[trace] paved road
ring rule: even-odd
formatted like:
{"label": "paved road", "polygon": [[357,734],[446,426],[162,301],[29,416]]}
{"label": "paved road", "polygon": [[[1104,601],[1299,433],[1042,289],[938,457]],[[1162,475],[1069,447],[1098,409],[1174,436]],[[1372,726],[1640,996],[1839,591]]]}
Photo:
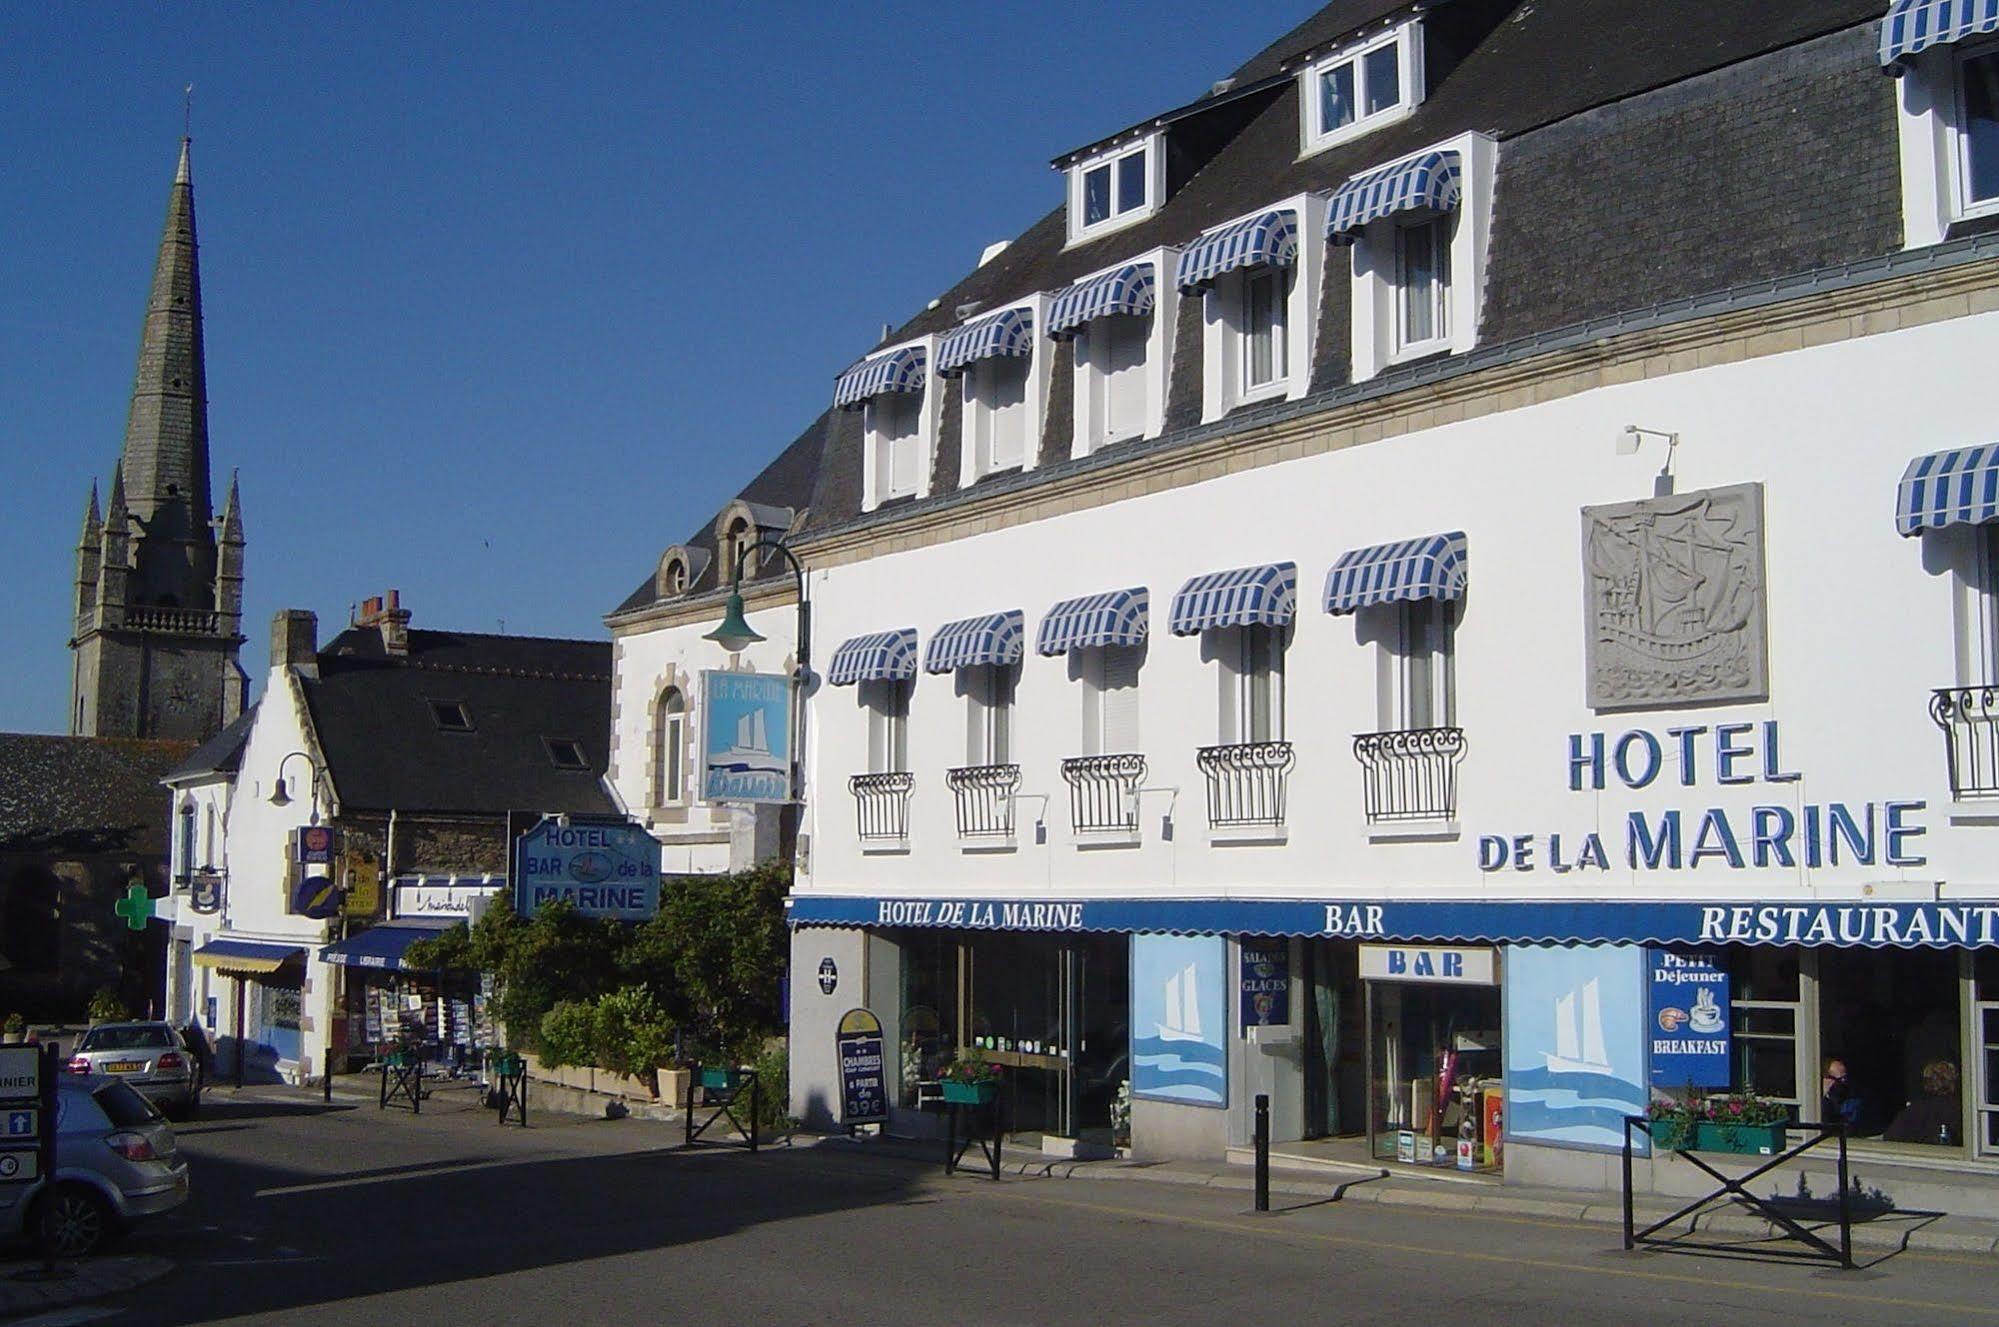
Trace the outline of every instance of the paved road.
{"label": "paved road", "polygon": [[218,1091],[205,1119],[182,1134],[194,1162],[197,1199],[178,1215],[127,1240],[127,1250],[172,1256],[181,1266],[168,1280],[109,1302],[105,1323],[436,1324],[911,1324],[1326,1323],[1627,1324],[1714,1323],[1999,1323],[1999,1267],[1990,1259],[1901,1254],[1857,1272],[1666,1253],[1626,1254],[1602,1226],[1330,1203],[1258,1218],[1240,1195],[1132,1181],[944,1179],[934,1168],[827,1148],[680,1154],[670,1127],[543,1116],[532,1130],[502,1129],[464,1098],[442,1093],[419,1118],[254,1089],[235,1098]]}

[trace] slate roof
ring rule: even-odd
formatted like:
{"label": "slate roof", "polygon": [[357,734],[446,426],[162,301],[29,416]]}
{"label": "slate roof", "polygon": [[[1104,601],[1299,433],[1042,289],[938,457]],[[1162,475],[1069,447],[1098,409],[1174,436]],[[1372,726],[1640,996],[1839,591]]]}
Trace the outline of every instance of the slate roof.
{"label": "slate roof", "polygon": [[0,852],[128,852],[163,858],[168,850],[171,795],[160,783],[167,773],[189,757],[196,745],[190,742],[0,733]]}
{"label": "slate roof", "polygon": [[[374,627],[353,627],[334,638],[318,653],[318,677],[301,680],[311,719],[343,811],[605,813],[616,809],[601,780],[607,767],[611,714],[611,645],[605,642],[410,629],[407,656],[390,656]],[[472,717],[471,732],[445,731],[433,715],[432,702],[459,702]],[[545,744],[549,739],[579,743],[589,769],[559,769]]]}
{"label": "slate roof", "polygon": [[230,724],[196,748],[190,756],[166,775],[163,782],[174,784],[233,774],[240,770],[241,760],[257,710],[253,704]]}

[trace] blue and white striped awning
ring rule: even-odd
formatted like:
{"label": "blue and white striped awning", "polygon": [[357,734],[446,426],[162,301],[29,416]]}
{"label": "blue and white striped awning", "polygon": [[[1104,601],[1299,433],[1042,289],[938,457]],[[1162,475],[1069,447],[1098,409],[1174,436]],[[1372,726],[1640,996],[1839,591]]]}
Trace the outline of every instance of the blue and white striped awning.
{"label": "blue and white striped awning", "polygon": [[1022,357],[1031,355],[1033,347],[1033,313],[1029,308],[1011,308],[976,320],[956,329],[944,337],[938,346],[937,371],[941,377],[961,373],[967,365],[979,360],[1000,356]]}
{"label": "blue and white striped awning", "polygon": [[1467,539],[1462,531],[1455,531],[1351,550],[1341,555],[1329,571],[1325,591],[1325,611],[1336,615],[1379,604],[1426,599],[1456,600],[1464,595],[1467,579]]}
{"label": "blue and white striped awning", "polygon": [[1153,263],[1134,263],[1069,286],[1056,295],[1049,309],[1047,332],[1052,338],[1063,339],[1074,336],[1082,326],[1092,321],[1116,314],[1144,315],[1153,309],[1155,300],[1155,275]]}
{"label": "blue and white striped awning", "polygon": [[827,680],[832,685],[848,685],[864,681],[905,680],[914,677],[917,658],[917,636],[913,629],[905,628],[865,635],[849,639],[835,650],[827,670]]}
{"label": "blue and white striped awning", "polygon": [[1191,294],[1205,289],[1223,275],[1236,270],[1259,265],[1286,266],[1296,260],[1298,219],[1296,210],[1287,208],[1269,211],[1204,232],[1179,257],[1176,274],[1176,287]]}
{"label": "blue and white striped awning", "polygon": [[888,393],[920,392],[925,384],[927,356],[923,346],[909,346],[864,360],[842,373],[836,382],[834,405],[841,408],[857,408],[876,396]]}
{"label": "blue and white striped awning", "polygon": [[1047,657],[1064,653],[1072,649],[1103,646],[1135,646],[1145,641],[1149,626],[1149,590],[1139,587],[1096,594],[1057,603],[1043,618],[1038,631],[1036,652]]}
{"label": "blue and white striped awning", "polygon": [[1456,207],[1461,195],[1461,162],[1457,152],[1433,151],[1360,175],[1346,182],[1331,196],[1325,233],[1334,243],[1351,243],[1358,231],[1372,221],[1403,212],[1422,209],[1442,211]]}
{"label": "blue and white striped awning", "polygon": [[1898,75],[1908,59],[1933,46],[1957,43],[1975,36],[1999,32],[1999,0],[1894,0],[1880,26],[1879,59],[1883,68]]}
{"label": "blue and white striped awning", "polygon": [[926,649],[924,665],[927,672],[935,674],[978,665],[1012,665],[1022,659],[1024,640],[1023,613],[1017,609],[952,622],[939,629],[932,637]]}
{"label": "blue and white striped awning", "polygon": [[1915,458],[1906,467],[1897,489],[1896,528],[1904,537],[1957,524],[1985,524],[1999,521],[1999,444],[1989,444],[1939,452]]}
{"label": "blue and white striped awning", "polygon": [[1294,616],[1296,595],[1296,566],[1292,561],[1209,573],[1190,579],[1175,596],[1168,625],[1174,635],[1190,635],[1212,628],[1288,624]]}

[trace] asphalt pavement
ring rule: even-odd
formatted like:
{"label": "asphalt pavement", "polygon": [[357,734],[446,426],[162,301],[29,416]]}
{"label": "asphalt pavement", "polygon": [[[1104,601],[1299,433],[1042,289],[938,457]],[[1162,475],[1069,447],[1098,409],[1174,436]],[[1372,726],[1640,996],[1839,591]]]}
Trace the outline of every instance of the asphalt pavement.
{"label": "asphalt pavement", "polygon": [[944,1174],[935,1163],[848,1146],[682,1151],[674,1126],[541,1115],[531,1128],[503,1127],[464,1090],[441,1089],[419,1116],[274,1088],[214,1093],[201,1121],[179,1131],[194,1165],[195,1199],[183,1210],[128,1237],[120,1253],[171,1259],[175,1270],[149,1286],[25,1323],[194,1324],[641,1324],[1157,1324],[1237,1321],[1526,1324],[1812,1323],[1955,1324],[1999,1321],[1999,1280],[1991,1257],[1870,1251],[1856,1272],[1785,1261],[1780,1246],[1744,1239],[1732,1255],[1623,1251],[1616,1231],[1566,1220],[1295,1199],[1268,1216],[1248,1212],[1247,1194],[1200,1187]]}

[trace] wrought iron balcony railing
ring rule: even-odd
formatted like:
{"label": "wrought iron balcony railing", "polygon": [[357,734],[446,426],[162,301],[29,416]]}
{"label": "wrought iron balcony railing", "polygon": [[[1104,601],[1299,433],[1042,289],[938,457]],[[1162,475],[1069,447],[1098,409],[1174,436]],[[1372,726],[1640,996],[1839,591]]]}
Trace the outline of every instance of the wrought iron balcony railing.
{"label": "wrought iron balcony railing", "polygon": [[1366,819],[1370,824],[1454,819],[1457,811],[1458,766],[1466,747],[1462,728],[1443,727],[1382,732],[1355,736],[1354,753],[1363,768]]}
{"label": "wrought iron balcony railing", "polygon": [[1137,792],[1147,775],[1147,763],[1143,755],[1126,753],[1068,758],[1062,762],[1062,776],[1069,785],[1072,829],[1079,833],[1136,833],[1138,828]]}
{"label": "wrought iron balcony railing", "polygon": [[1929,709],[1932,718],[1944,735],[1952,794],[1957,799],[1999,798],[1999,683],[1985,686],[1944,688],[1933,691]]}
{"label": "wrought iron balcony railing", "polygon": [[1288,742],[1258,742],[1204,747],[1197,750],[1197,765],[1206,777],[1208,820],[1211,827],[1263,826],[1276,828],[1285,825],[1288,775],[1295,763],[1294,747]]}
{"label": "wrought iron balcony railing", "polygon": [[958,834],[963,839],[1004,839],[1013,836],[1015,821],[1015,794],[1020,781],[1020,767],[1014,763],[953,768],[946,773],[946,782],[955,799]]}
{"label": "wrought iron balcony railing", "polygon": [[914,784],[914,775],[903,771],[856,774],[848,781],[856,803],[859,838],[864,842],[898,842],[907,838],[909,797]]}

